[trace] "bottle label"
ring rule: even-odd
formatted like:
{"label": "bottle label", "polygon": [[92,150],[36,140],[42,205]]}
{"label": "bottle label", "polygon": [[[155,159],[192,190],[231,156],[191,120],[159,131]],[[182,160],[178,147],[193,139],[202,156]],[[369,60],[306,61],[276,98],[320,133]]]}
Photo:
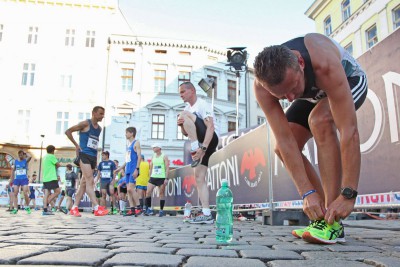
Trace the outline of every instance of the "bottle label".
{"label": "bottle label", "polygon": [[216,235],[219,236],[225,236],[226,233],[228,233],[228,229],[227,228],[229,227],[220,227],[216,228]]}

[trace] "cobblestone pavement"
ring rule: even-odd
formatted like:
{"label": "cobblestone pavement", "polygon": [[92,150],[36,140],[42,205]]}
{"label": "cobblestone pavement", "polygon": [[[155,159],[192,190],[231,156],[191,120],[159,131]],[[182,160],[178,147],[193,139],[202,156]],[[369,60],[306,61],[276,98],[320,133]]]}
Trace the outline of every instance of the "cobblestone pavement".
{"label": "cobblestone pavement", "polygon": [[59,212],[54,216],[42,216],[40,211],[34,211],[29,215],[20,209],[17,215],[12,215],[2,209],[0,213],[0,266],[17,265],[41,266],[46,265],[81,266],[205,266],[272,266],[276,267],[309,266],[400,266],[400,221],[377,221],[373,220],[357,221],[344,221],[347,244],[323,245],[308,244],[291,236],[292,226],[264,226],[258,221],[236,221],[234,225],[234,240],[229,246],[216,244],[214,225],[194,225],[182,222],[182,217],[177,216],[155,217],[125,217],[117,215],[102,217],[96,217],[88,213],[83,213],[80,219]]}

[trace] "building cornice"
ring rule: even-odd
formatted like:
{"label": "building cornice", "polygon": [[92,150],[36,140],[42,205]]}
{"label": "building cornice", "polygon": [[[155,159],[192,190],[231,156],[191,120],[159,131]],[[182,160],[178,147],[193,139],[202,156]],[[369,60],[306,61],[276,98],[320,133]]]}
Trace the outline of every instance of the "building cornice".
{"label": "building cornice", "polygon": [[92,9],[115,10],[118,8],[118,4],[117,0],[0,0],[0,2],[5,2],[19,4],[28,4],[40,6],[49,6],[60,7],[87,8]]}
{"label": "building cornice", "polygon": [[141,46],[150,46],[172,48],[195,49],[204,50],[207,52],[214,53],[214,54],[226,56],[226,51],[215,47],[210,46],[206,43],[186,40],[173,39],[169,39],[153,37],[132,36],[126,35],[111,35],[109,40],[110,44],[122,45]]}
{"label": "building cornice", "polygon": [[310,19],[315,20],[315,18],[322,9],[322,7],[326,5],[331,0],[317,0],[312,3],[312,4],[307,10],[304,14],[308,16]]}

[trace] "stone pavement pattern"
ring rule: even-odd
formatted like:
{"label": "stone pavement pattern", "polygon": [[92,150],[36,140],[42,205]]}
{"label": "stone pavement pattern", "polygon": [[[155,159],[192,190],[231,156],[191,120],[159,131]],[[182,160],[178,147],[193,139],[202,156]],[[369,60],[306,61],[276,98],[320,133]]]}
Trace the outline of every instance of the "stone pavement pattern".
{"label": "stone pavement pattern", "polygon": [[52,265],[65,266],[232,266],[265,266],[280,267],[303,266],[311,267],[318,266],[400,266],[400,221],[378,221],[374,220],[354,221],[344,221],[347,244],[323,245],[309,244],[292,236],[291,231],[295,226],[264,226],[258,221],[234,221],[234,241],[229,245],[221,245],[216,242],[214,225],[195,225],[182,222],[182,217],[171,216],[161,217],[125,217],[117,215],[102,217],[96,217],[88,213],[83,213],[80,219],[59,212],[54,216],[42,216],[38,210],[29,215],[21,211],[16,215],[12,215],[2,209],[0,213],[0,267],[13,265],[38,266]]}

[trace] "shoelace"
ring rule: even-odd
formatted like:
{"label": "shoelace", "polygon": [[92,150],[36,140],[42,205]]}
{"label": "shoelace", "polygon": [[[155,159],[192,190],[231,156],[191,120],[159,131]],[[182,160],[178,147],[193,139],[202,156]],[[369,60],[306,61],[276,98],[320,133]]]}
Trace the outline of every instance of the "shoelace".
{"label": "shoelace", "polygon": [[318,221],[314,221],[314,225],[312,227],[317,229],[320,230],[324,230],[327,226],[326,222],[324,221],[326,220],[316,220]]}

